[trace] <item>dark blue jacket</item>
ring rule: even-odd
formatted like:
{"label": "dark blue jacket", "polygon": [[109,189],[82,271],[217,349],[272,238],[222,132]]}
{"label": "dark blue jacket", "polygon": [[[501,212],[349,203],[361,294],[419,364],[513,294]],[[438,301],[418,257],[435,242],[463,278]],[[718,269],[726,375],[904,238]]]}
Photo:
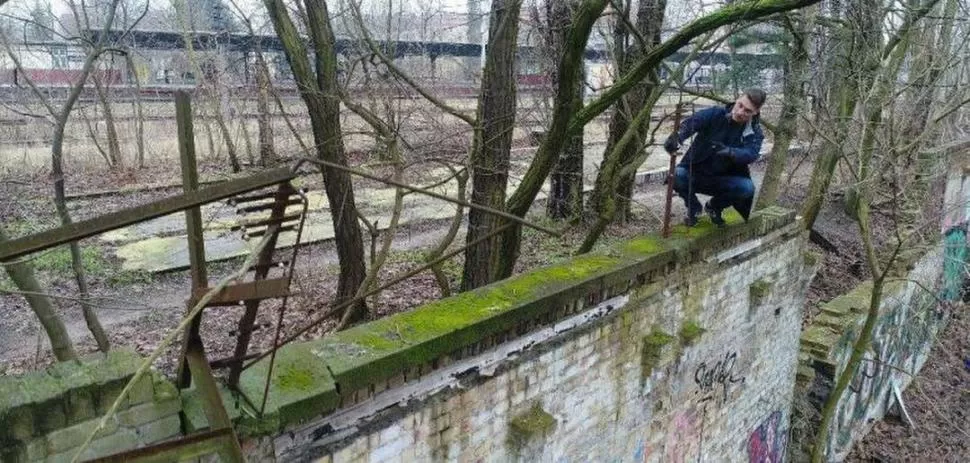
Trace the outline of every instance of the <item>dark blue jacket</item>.
{"label": "dark blue jacket", "polygon": [[[696,175],[730,175],[750,177],[748,165],[758,159],[764,137],[758,115],[754,116],[748,124],[737,124],[729,117],[733,104],[708,108],[696,113],[682,122],[678,135],[678,141],[682,143],[693,135],[696,135],[686,154],[679,163],[680,167],[688,168]],[[731,156],[718,156],[712,142],[719,142],[731,148]]]}

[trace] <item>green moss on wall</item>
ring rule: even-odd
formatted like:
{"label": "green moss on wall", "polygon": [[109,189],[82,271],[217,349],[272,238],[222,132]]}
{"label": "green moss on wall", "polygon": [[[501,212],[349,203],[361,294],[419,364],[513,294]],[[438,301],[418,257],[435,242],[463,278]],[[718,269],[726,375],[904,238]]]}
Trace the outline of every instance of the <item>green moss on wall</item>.
{"label": "green moss on wall", "polygon": [[686,345],[691,345],[707,331],[692,320],[687,320],[682,326],[679,333],[681,341]]}
{"label": "green moss on wall", "polygon": [[650,377],[654,369],[659,363],[662,358],[663,348],[672,342],[675,338],[669,334],[659,329],[655,329],[643,338],[643,344],[641,356],[641,375],[644,380]]}
{"label": "green moss on wall", "polygon": [[556,430],[557,423],[556,419],[542,408],[541,404],[537,402],[528,410],[514,417],[509,424],[509,443],[513,448],[518,449],[530,442],[546,437]]}
{"label": "green moss on wall", "polygon": [[766,300],[770,293],[772,287],[771,283],[765,280],[758,280],[751,284],[749,288],[749,296],[750,304],[754,306],[760,305]]}
{"label": "green moss on wall", "polygon": [[[565,304],[617,286],[623,287],[638,276],[669,268],[671,263],[692,265],[692,271],[698,271],[697,258],[761,233],[766,223],[774,227],[784,226],[794,220],[794,213],[777,209],[768,222],[760,217],[770,211],[757,213],[748,224],[741,225],[742,220],[735,213],[727,216],[728,228],[716,228],[706,221],[696,228],[676,230],[668,240],[650,236],[637,238],[598,254],[587,254],[475,290],[424,305],[413,310],[363,324],[310,342],[286,346],[279,352],[264,420],[268,424],[248,423],[255,432],[268,432],[331,410],[339,405],[341,398],[433,362],[437,359],[520,327],[535,320],[545,320]],[[644,337],[641,358],[643,378],[648,378],[665,355],[664,347],[678,338],[658,329]],[[240,386],[249,397],[261,397],[267,369],[257,364],[243,373]],[[708,287],[694,285],[686,296],[685,311],[689,320],[703,308],[703,298],[711,292]],[[679,334],[686,342],[691,342],[704,332],[696,323]],[[650,292],[662,290],[663,282],[646,282]]]}

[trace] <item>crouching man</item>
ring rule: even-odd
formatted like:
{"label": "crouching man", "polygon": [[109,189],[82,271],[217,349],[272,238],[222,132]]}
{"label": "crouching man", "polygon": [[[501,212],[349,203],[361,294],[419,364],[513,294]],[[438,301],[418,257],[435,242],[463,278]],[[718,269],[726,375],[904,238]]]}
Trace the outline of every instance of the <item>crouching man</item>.
{"label": "crouching man", "polygon": [[696,113],[682,122],[680,130],[670,135],[664,145],[666,151],[672,155],[679,149],[681,144],[692,136],[696,136],[676,168],[674,188],[684,200],[688,210],[685,222],[689,226],[695,225],[702,208],[695,194],[701,193],[712,198],[702,207],[716,226],[723,226],[722,210],[733,206],[746,221],[749,216],[753,203],[755,188],[751,179],[748,165],[758,159],[764,138],[759,119],[759,112],[766,99],[765,91],[756,88],[747,90],[733,104],[709,108]]}

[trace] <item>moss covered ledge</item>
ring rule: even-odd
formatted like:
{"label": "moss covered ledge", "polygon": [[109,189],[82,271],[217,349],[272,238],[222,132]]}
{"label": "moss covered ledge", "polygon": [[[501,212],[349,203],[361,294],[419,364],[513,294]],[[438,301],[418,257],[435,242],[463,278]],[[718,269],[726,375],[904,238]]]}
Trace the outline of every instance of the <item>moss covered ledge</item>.
{"label": "moss covered ledge", "polygon": [[[695,228],[675,227],[669,239],[648,235],[559,264],[542,268],[468,292],[426,304],[408,312],[400,313],[364,324],[312,341],[287,345],[279,351],[272,378],[266,416],[251,422],[247,434],[266,434],[337,409],[341,397],[350,397],[357,391],[366,390],[445,357],[452,356],[493,337],[538,320],[546,320],[572,302],[625,283],[650,272],[663,272],[674,266],[689,265],[693,260],[719,252],[746,240],[762,236],[792,224],[795,219],[794,211],[773,207],[755,213],[746,224],[735,214],[725,216],[729,226],[719,229],[704,220]],[[268,358],[243,373],[242,387],[248,396],[260,398],[267,371]]]}

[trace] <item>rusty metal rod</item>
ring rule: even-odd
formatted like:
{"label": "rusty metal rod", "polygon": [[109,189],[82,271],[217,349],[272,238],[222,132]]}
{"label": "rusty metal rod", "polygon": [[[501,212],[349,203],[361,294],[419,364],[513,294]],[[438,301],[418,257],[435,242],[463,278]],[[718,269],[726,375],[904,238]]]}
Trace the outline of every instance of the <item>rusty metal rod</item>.
{"label": "rusty metal rod", "polygon": [[[667,185],[665,201],[665,207],[663,220],[662,235],[663,238],[668,238],[670,234],[671,208],[672,208],[673,188],[675,180],[676,162],[677,151],[669,153],[670,160],[667,178]],[[678,103],[675,108],[674,115],[674,134],[678,134],[680,129],[683,106],[682,103]],[[693,179],[688,179],[689,183]]]}

